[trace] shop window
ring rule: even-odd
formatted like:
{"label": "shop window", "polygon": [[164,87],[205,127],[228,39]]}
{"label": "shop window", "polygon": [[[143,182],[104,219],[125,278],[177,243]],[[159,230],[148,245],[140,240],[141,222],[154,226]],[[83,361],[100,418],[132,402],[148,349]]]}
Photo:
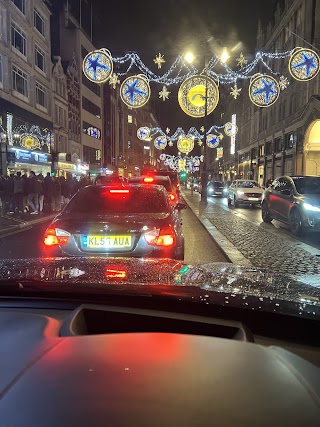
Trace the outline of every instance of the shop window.
{"label": "shop window", "polygon": [[97,139],[101,139],[101,130],[98,128],[85,121],[83,121],[83,132],[93,138]]}
{"label": "shop window", "polygon": [[34,10],[34,26],[43,36],[44,34],[44,19],[40,13],[35,9]]}
{"label": "shop window", "polygon": [[28,97],[28,78],[26,73],[25,73],[20,69],[14,65],[12,65],[12,72],[13,90],[25,96],[26,97]]}
{"label": "shop window", "polygon": [[18,25],[12,22],[11,25],[11,43],[14,48],[19,51],[22,55],[26,56],[26,35]]}

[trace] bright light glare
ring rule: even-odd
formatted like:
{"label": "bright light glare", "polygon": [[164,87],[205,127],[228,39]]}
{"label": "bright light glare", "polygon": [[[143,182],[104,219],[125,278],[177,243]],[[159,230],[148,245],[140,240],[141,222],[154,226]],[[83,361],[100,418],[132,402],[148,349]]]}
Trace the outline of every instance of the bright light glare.
{"label": "bright light glare", "polygon": [[230,57],[230,56],[226,48],[225,47],[221,55],[221,59],[220,57],[222,63],[226,63],[227,61]]}
{"label": "bright light glare", "polygon": [[185,55],[185,59],[188,63],[192,64],[191,63],[194,61],[195,57],[192,52],[187,52]]}

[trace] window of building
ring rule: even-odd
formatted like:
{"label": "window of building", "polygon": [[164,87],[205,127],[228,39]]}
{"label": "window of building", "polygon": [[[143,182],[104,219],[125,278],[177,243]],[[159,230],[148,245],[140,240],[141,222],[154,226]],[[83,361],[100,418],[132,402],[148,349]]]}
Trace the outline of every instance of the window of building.
{"label": "window of building", "polygon": [[25,10],[26,0],[12,0],[12,4],[13,2],[17,8],[25,15]]}
{"label": "window of building", "polygon": [[83,161],[86,163],[100,165],[101,163],[101,150],[86,146],[87,145],[83,145]]}
{"label": "window of building", "polygon": [[41,83],[36,82],[36,103],[46,108],[47,106],[46,102],[47,92],[46,88],[40,84]]}
{"label": "window of building", "polygon": [[12,74],[13,90],[27,97],[28,97],[28,77],[26,73],[25,73],[20,69],[14,65],[12,65]]}
{"label": "window of building", "polygon": [[83,133],[84,133],[96,139],[101,139],[101,130],[85,121],[83,121]]}
{"label": "window of building", "polygon": [[86,78],[86,77],[83,73],[82,76],[82,83],[89,89],[98,96],[100,97],[101,92],[100,91],[100,86],[97,84],[93,82]]}
{"label": "window of building", "polygon": [[292,148],[293,146],[294,139],[294,135],[291,133],[287,133],[285,136],[285,148],[288,149]]}
{"label": "window of building", "polygon": [[279,137],[275,139],[275,151],[278,152],[282,151],[283,147],[282,139],[283,138]]}
{"label": "window of building", "polygon": [[3,68],[2,55],[0,55],[0,83],[1,87],[3,83]]}
{"label": "window of building", "polygon": [[128,115],[128,123],[132,123],[134,121],[132,119],[132,115]]}
{"label": "window of building", "polygon": [[101,118],[101,109],[95,104],[85,97],[83,95],[82,100],[82,106],[85,110],[99,118]]}
{"label": "window of building", "polygon": [[272,141],[268,141],[266,144],[266,154],[268,155],[273,153],[273,145]]}
{"label": "window of building", "polygon": [[260,146],[259,147],[259,154],[260,158],[262,156],[264,156],[265,151],[265,147],[266,146],[262,145]]}
{"label": "window of building", "polygon": [[82,44],[81,47],[81,51],[82,59],[84,59],[89,52],[86,49]]}
{"label": "window of building", "polygon": [[44,34],[44,19],[40,13],[35,9],[34,10],[34,26],[43,36]]}
{"label": "window of building", "polygon": [[45,53],[37,46],[35,46],[35,64],[40,70],[45,71]]}
{"label": "window of building", "polygon": [[12,46],[20,52],[25,56],[26,56],[26,36],[25,34],[20,27],[16,24],[12,22],[11,25],[11,42]]}

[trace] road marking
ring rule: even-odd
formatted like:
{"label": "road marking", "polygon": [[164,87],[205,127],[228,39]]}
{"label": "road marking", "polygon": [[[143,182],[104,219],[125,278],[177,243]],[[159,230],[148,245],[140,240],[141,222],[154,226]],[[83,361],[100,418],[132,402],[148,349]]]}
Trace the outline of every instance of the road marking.
{"label": "road marking", "polygon": [[11,232],[10,232],[3,234],[0,235],[0,239],[13,235],[19,233],[23,232],[27,230],[29,230],[33,228],[32,226],[28,226],[23,228],[15,230],[14,230]]}

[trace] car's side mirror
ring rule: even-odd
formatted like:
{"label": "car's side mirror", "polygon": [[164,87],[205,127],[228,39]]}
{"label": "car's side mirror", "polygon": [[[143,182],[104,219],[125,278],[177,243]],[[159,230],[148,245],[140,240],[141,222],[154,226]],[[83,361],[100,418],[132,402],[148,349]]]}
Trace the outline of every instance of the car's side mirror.
{"label": "car's side mirror", "polygon": [[187,205],[183,203],[178,203],[175,205],[175,209],[180,210],[187,209]]}

